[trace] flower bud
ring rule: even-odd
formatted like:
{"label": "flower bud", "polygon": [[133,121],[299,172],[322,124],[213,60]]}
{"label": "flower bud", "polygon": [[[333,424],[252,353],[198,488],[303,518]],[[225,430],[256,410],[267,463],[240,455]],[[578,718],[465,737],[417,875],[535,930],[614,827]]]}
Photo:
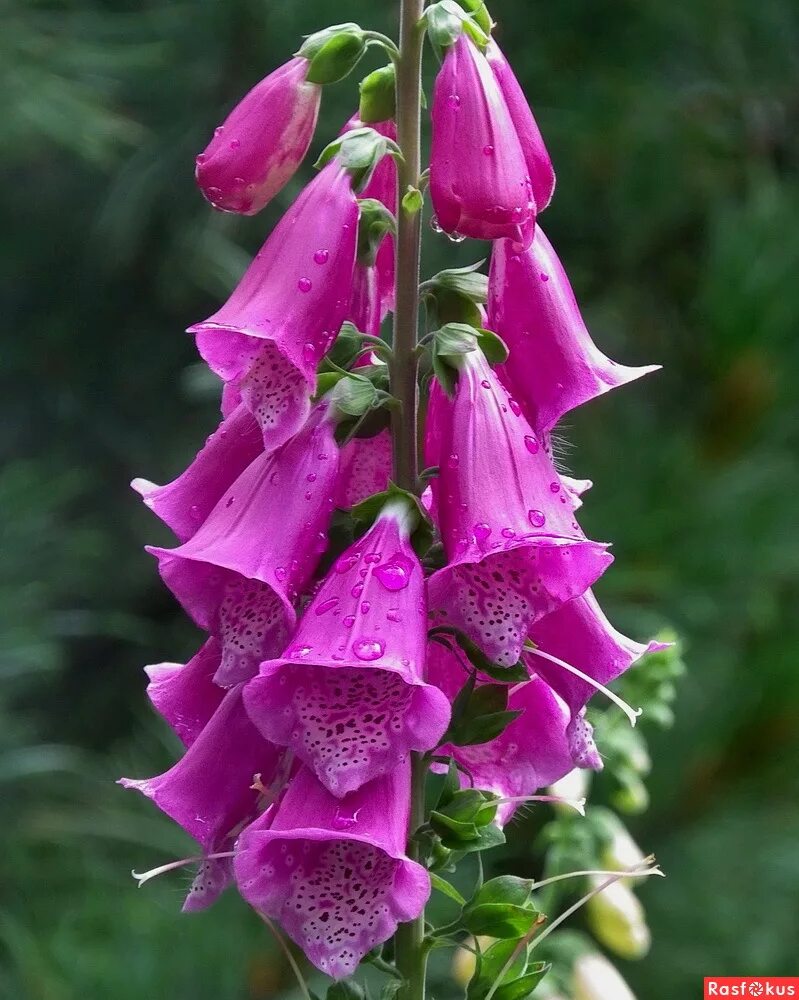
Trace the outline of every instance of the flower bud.
{"label": "flower bud", "polygon": [[574,967],[574,975],[573,992],[574,1000],[636,1000],[635,996],[614,966],[603,956],[598,953],[590,953],[579,956]]}
{"label": "flower bud", "polygon": [[366,50],[366,41],[363,30],[355,23],[345,23],[327,28],[313,34],[306,39],[298,54],[309,60],[308,81],[317,84],[328,84],[337,82],[347,76],[358,63]]}
{"label": "flower bud", "polygon": [[305,157],[316,127],[321,93],[320,87],[307,81],[308,61],[304,58],[294,58],[261,81],[242,99],[215,133],[210,143],[196,159],[196,178],[203,195],[214,207],[223,211],[248,215],[255,215],[283,188]]}
{"label": "flower bud", "polygon": [[[597,940],[620,957],[628,959],[642,958],[648,951],[651,943],[651,935],[645,919],[643,906],[631,890],[620,880],[609,885],[601,892],[591,898],[586,905],[586,915],[588,923]],[[602,876],[592,876],[592,885],[596,887],[607,880]]]}
{"label": "flower bud", "polygon": [[359,85],[360,99],[358,115],[364,125],[384,122],[395,118],[396,110],[396,72],[393,63],[375,70],[364,78]]}

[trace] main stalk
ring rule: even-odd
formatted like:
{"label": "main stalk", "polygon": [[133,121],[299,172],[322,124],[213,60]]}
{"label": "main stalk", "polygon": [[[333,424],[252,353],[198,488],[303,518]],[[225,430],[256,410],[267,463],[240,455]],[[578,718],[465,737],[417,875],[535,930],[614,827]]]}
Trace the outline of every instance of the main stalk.
{"label": "main stalk", "polygon": [[[394,411],[392,429],[395,481],[401,488],[416,490],[418,471],[417,442],[417,356],[421,235],[421,212],[407,213],[402,206],[402,200],[409,187],[419,187],[421,167],[420,119],[421,115],[421,71],[424,34],[419,25],[423,12],[424,0],[401,0],[399,55],[397,67],[397,132],[403,159],[398,168],[399,202],[397,209],[396,274],[392,375],[392,392],[401,405]],[[426,951],[424,944],[424,913],[416,920],[400,925],[395,937],[395,961],[405,980],[400,996],[402,1000],[425,1000]],[[420,754],[412,754],[411,810],[409,828],[411,834],[424,820],[424,784],[426,767]],[[408,852],[412,858],[417,853],[411,842]]]}

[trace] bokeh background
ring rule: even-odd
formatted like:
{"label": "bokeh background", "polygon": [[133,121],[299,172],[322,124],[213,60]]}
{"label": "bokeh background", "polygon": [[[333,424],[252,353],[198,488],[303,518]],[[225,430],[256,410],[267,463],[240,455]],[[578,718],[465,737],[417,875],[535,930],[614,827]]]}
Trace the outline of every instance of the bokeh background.
{"label": "bokeh background", "polygon": [[[39,1000],[262,1000],[292,986],[260,922],[231,894],[204,916],[184,917],[177,912],[189,877],[177,874],[138,891],[128,873],[192,851],[185,838],[144,801],[112,784],[116,776],[156,773],[175,756],[175,742],[146,705],[142,664],[186,657],[198,640],[163,587],[141,545],[168,539],[126,485],[135,474],[162,482],[177,474],[215,424],[218,391],[199,365],[185,326],[214,311],[303,178],[261,216],[243,220],[212,213],[193,186],[193,159],[233,101],[296,48],[301,34],[343,19],[393,32],[397,1],[190,0],[10,2],[0,32],[0,226],[3,347],[0,600],[0,997]],[[630,363],[662,362],[665,370],[574,413],[563,430],[568,468],[595,481],[582,518],[589,535],[615,540],[616,564],[598,589],[614,620],[639,638],[668,623],[682,635],[689,672],[679,688],[675,727],[652,740],[651,809],[629,823],[642,847],[655,851],[670,877],[641,889],[655,941],[648,959],[622,969],[641,1000],[698,996],[703,974],[796,974],[799,937],[799,543],[797,539],[799,336],[799,22],[794,0],[494,0],[499,36],[531,98],[560,176],[556,197],[543,222],[568,269],[596,340],[613,358]],[[357,76],[326,90],[316,149],[336,133],[354,107]],[[479,259],[481,247],[451,245],[428,231],[425,270]],[[535,871],[534,829],[514,833],[513,864]]]}

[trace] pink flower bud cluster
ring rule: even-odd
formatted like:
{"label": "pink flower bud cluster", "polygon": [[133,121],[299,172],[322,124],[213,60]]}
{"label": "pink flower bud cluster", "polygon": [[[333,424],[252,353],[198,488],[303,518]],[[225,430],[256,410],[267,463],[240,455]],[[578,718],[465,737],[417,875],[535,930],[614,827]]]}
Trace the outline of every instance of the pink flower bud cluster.
{"label": "pink flower bud cluster", "polygon": [[[428,499],[445,557],[445,566],[429,573],[412,545],[420,511],[391,492],[369,528],[348,547],[330,550],[333,516],[388,487],[392,448],[388,431],[339,444],[336,407],[317,392],[317,370],[346,320],[375,336],[394,299],[393,239],[386,236],[372,264],[358,262],[359,198],[375,198],[397,211],[397,169],[387,157],[357,197],[348,170],[334,157],[305,188],[274,229],[227,301],[212,316],[190,327],[203,360],[224,382],[222,422],[187,469],[167,486],[134,481],[147,506],[178,536],[175,548],[150,547],[166,585],[206,637],[189,663],[149,666],[148,697],[186,746],[182,759],[163,775],[122,782],[146,795],[198,843],[203,859],[183,909],[204,909],[232,882],[257,911],[277,920],[317,967],[337,978],[350,974],[365,954],[422,911],[431,889],[428,871],[406,855],[412,751],[453,754],[477,786],[507,798],[530,796],[576,767],[602,766],[583,712],[594,687],[618,676],[649,648],[620,635],[607,621],[589,589],[612,561],[605,544],[587,539],[575,518],[585,484],[560,474],[553,460],[549,432],[567,411],[652,369],[620,367],[600,353],[587,332],[564,270],[535,219],[553,194],[554,174],[543,141],[513,73],[493,40],[483,53],[465,33],[449,49],[434,88],[431,193],[439,224],[446,232],[494,240],[486,323],[511,349],[506,363],[493,367],[479,350],[463,355],[452,395],[433,381],[427,406],[426,461],[439,469]],[[227,211],[254,214],[286,183],[305,156],[315,128],[320,87],[306,81],[307,60],[297,57],[254,88],[233,111],[198,161],[197,180],[209,202]],[[479,746],[443,746],[453,700],[469,675],[459,647],[427,642],[430,625],[464,635],[501,668],[524,664],[530,680],[511,689],[509,708],[523,713],[498,737]],[[515,807],[503,804],[499,820],[507,822]],[[394,124],[386,121],[378,130],[394,139]]]}

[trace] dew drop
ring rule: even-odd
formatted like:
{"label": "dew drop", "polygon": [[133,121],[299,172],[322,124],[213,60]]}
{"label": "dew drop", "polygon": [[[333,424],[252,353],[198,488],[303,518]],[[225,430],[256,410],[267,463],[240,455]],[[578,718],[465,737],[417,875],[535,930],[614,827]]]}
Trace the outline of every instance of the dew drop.
{"label": "dew drop", "polygon": [[490,382],[486,379],[485,379],[481,381],[481,386],[486,389],[490,389]]}
{"label": "dew drop", "polygon": [[354,644],[354,650],[355,654],[358,658],[368,662],[376,660],[383,656],[385,648],[385,644],[379,639],[365,639],[360,640]]}
{"label": "dew drop", "polygon": [[371,610],[371,604],[367,601],[363,601],[360,606],[360,612],[365,615]]}
{"label": "dew drop", "polygon": [[550,491],[554,494],[560,493],[561,486],[560,482],[552,481],[550,484]]}
{"label": "dew drop", "polygon": [[433,215],[430,220],[430,227],[435,233],[440,234],[444,231],[440,224],[437,217]]}
{"label": "dew drop", "polygon": [[450,242],[455,244],[459,244],[465,241],[466,236],[462,234],[457,232],[447,234],[447,237]]}
{"label": "dew drop", "polygon": [[389,609],[386,615],[387,620],[394,623],[399,623],[403,620],[398,610],[399,609]]}
{"label": "dew drop", "polygon": [[355,566],[359,562],[360,554],[352,554],[343,556],[339,559],[335,566],[336,572],[341,574],[347,572]]}
{"label": "dew drop", "polygon": [[387,591],[395,592],[405,589],[409,584],[414,565],[411,559],[399,552],[386,562],[375,568],[374,575]]}
{"label": "dew drop", "polygon": [[224,130],[224,126],[219,126],[215,128],[214,133],[215,136],[218,136],[222,134]]}
{"label": "dew drop", "polygon": [[285,581],[287,574],[285,567],[280,566],[275,569],[275,576],[278,581]]}
{"label": "dew drop", "polygon": [[315,612],[317,616],[322,616],[335,607],[338,603],[340,599],[333,597],[321,603],[316,607]]}
{"label": "dew drop", "polygon": [[199,520],[201,514],[200,507],[195,504],[190,506],[190,514],[194,520]]}
{"label": "dew drop", "polygon": [[483,147],[483,154],[487,156],[493,156],[495,150],[493,145],[488,144]]}
{"label": "dew drop", "polygon": [[544,273],[540,273],[540,278],[542,282],[547,282],[549,279],[549,275]]}
{"label": "dew drop", "polygon": [[541,510],[533,509],[528,512],[528,518],[532,526],[539,528],[543,527],[547,519]]}
{"label": "dew drop", "polygon": [[521,408],[519,404],[513,399],[509,397],[508,404],[514,415],[519,416],[521,413]]}
{"label": "dew drop", "polygon": [[358,583],[353,586],[351,590],[351,595],[355,598],[359,598],[363,591],[363,584]]}
{"label": "dew drop", "polygon": [[461,99],[459,95],[455,94],[450,94],[448,98],[448,103],[449,107],[455,110],[459,109],[461,104]]}
{"label": "dew drop", "polygon": [[501,532],[502,536],[507,539],[511,539],[515,537],[515,530],[508,528],[504,528]]}
{"label": "dew drop", "polygon": [[491,527],[488,524],[481,522],[474,525],[473,530],[475,539],[479,542],[485,542],[490,535],[492,531]]}
{"label": "dew drop", "polygon": [[312,287],[312,282],[309,278],[305,277],[301,277],[297,282],[297,286],[300,291],[306,293],[310,291]]}
{"label": "dew drop", "polygon": [[454,469],[458,468],[459,462],[459,456],[454,453],[448,457],[447,464],[450,469]]}
{"label": "dew drop", "polygon": [[352,628],[355,623],[356,618],[352,615],[347,615],[342,620],[343,625],[347,628]]}
{"label": "dew drop", "polygon": [[314,262],[319,265],[323,265],[328,261],[329,257],[329,251],[326,249],[319,249],[314,252],[313,257]]}
{"label": "dew drop", "polygon": [[234,139],[230,141],[230,149],[234,150],[240,148],[241,144],[240,140],[236,139]]}
{"label": "dew drop", "polygon": [[317,476],[315,473],[309,473],[306,477],[307,482],[312,483],[316,482]]}
{"label": "dew drop", "polygon": [[530,435],[526,435],[524,439],[525,446],[530,454],[537,454],[539,450],[539,444],[535,437]]}

